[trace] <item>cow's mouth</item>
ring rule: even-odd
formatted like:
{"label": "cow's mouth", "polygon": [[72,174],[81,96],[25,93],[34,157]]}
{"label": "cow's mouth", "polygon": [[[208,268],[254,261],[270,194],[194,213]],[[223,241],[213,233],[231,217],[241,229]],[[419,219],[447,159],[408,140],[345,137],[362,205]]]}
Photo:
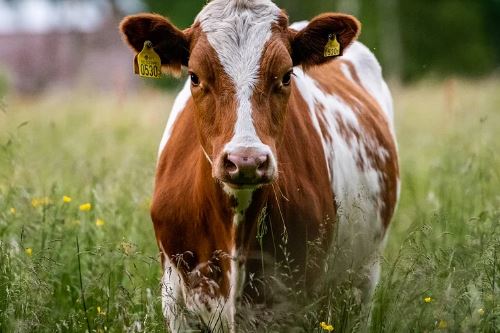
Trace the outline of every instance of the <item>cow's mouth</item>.
{"label": "cow's mouth", "polygon": [[250,173],[240,172],[235,175],[235,173],[226,172],[220,173],[216,176],[219,181],[224,185],[233,190],[254,190],[273,183],[275,180],[274,173],[272,169],[266,167],[266,170],[261,170],[251,171]]}
{"label": "cow's mouth", "polygon": [[266,179],[265,181],[261,181],[257,183],[251,182],[247,183],[241,182],[234,182],[222,180],[220,180],[223,184],[229,187],[230,189],[235,190],[254,190],[261,187],[272,184],[273,180],[270,180]]}

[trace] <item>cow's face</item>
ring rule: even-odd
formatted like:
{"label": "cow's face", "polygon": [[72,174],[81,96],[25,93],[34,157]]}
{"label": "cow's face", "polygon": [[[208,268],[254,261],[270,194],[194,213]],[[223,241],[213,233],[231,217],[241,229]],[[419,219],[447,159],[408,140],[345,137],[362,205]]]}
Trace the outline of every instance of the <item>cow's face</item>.
{"label": "cow's face", "polygon": [[181,31],[161,16],[148,14],[130,16],[123,21],[121,27],[127,41],[137,52],[142,49],[144,41],[149,40],[161,58],[164,70],[178,73],[183,65],[188,70],[191,82],[191,91],[195,106],[196,123],[192,128],[197,130],[201,147],[206,157],[212,164],[212,175],[224,184],[225,189],[234,190],[247,188],[254,189],[261,185],[272,182],[278,175],[276,148],[281,142],[293,81],[293,67],[299,65],[307,67],[324,63],[334,58],[324,56],[325,47],[331,36],[335,35],[343,51],[358,34],[359,24],[353,17],[339,14],[324,14],[314,19],[300,32],[288,28],[288,18],[272,2],[263,0],[243,1],[214,0],[208,4],[198,16],[191,28]]}

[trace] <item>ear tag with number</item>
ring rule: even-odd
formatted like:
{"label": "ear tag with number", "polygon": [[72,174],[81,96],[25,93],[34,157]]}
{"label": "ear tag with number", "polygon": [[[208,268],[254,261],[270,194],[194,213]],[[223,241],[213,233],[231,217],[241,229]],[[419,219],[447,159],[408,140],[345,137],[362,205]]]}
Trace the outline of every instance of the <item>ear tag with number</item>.
{"label": "ear tag with number", "polygon": [[142,77],[153,78],[161,78],[161,60],[158,54],[154,50],[151,41],[145,41],[144,46],[141,52],[137,54],[134,60],[134,73]]}
{"label": "ear tag with number", "polygon": [[337,39],[336,35],[332,34],[329,35],[329,40],[325,46],[324,53],[324,57],[328,57],[339,56],[341,47]]}

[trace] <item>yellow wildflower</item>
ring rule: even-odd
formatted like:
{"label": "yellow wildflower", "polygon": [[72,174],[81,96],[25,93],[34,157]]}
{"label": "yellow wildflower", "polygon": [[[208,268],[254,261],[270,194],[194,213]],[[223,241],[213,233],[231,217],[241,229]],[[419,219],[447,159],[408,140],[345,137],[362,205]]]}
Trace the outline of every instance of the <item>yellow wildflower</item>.
{"label": "yellow wildflower", "polygon": [[106,223],[101,219],[97,218],[95,223],[97,227],[100,227],[104,225]]}
{"label": "yellow wildflower", "polygon": [[62,199],[64,203],[70,203],[72,200],[72,198],[68,196],[64,195]]}
{"label": "yellow wildflower", "polygon": [[444,320],[440,320],[438,324],[438,329],[446,329],[448,326],[446,321]]}
{"label": "yellow wildflower", "polygon": [[15,210],[17,209],[13,207],[9,209],[10,214],[15,215],[17,211]]}
{"label": "yellow wildflower", "polygon": [[484,315],[485,312],[483,308],[481,308],[477,310],[477,312],[480,316]]}
{"label": "yellow wildflower", "polygon": [[107,314],[103,311],[102,311],[100,306],[97,306],[97,314],[99,315],[103,315],[103,316]]}
{"label": "yellow wildflower", "polygon": [[49,198],[48,197],[44,197],[42,198],[33,198],[31,202],[32,206],[35,208],[41,206],[46,206],[50,204],[51,203]]}
{"label": "yellow wildflower", "polygon": [[32,248],[27,248],[26,247],[25,252],[28,256],[32,256],[32,252],[33,252]]}
{"label": "yellow wildflower", "polygon": [[424,300],[425,303],[428,303],[432,302],[432,298],[430,297],[425,297]]}
{"label": "yellow wildflower", "polygon": [[334,327],[330,324],[324,323],[326,322],[322,322],[321,321],[320,326],[323,330],[328,331],[330,332],[334,330]]}
{"label": "yellow wildflower", "polygon": [[86,204],[82,204],[79,206],[79,210],[84,212],[89,211],[91,210],[92,206],[90,203],[84,203]]}

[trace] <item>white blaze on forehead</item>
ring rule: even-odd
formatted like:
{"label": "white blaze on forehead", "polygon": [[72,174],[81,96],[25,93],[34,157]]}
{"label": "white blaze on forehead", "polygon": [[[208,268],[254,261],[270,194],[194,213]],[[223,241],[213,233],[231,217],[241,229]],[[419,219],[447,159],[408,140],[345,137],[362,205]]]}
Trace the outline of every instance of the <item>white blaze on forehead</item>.
{"label": "white blaze on forehead", "polygon": [[269,0],[213,0],[201,11],[196,20],[201,26],[210,44],[214,48],[225,71],[232,80],[235,87],[238,104],[237,109],[237,118],[234,131],[234,135],[229,144],[231,146],[262,146],[262,142],[258,137],[252,119],[252,110],[251,99],[258,78],[260,62],[264,46],[271,36],[272,23],[276,22],[281,12],[279,8]]}

